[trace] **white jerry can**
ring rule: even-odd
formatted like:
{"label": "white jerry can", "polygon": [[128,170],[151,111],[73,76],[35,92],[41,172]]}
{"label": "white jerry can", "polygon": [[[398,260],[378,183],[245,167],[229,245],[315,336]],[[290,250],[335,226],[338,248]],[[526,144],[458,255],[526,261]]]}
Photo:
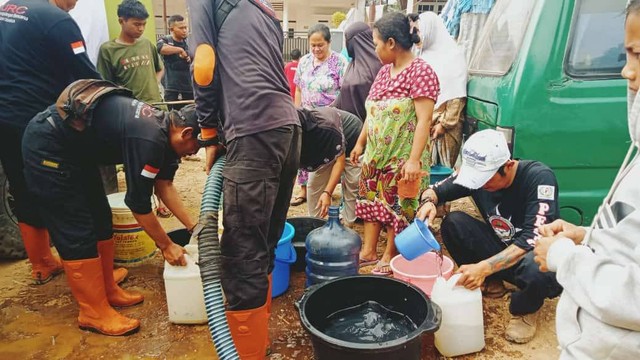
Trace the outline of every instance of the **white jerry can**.
{"label": "white jerry can", "polygon": [[461,275],[456,274],[447,280],[441,277],[436,279],[431,296],[431,300],[441,307],[442,313],[442,319],[440,328],[435,334],[435,346],[441,354],[447,357],[452,357],[477,352],[485,347],[483,314],[481,290],[479,288],[472,291],[460,286],[454,286]]}
{"label": "white jerry can", "polygon": [[203,287],[200,275],[200,269],[197,263],[198,256],[197,245],[193,244],[185,245],[186,252],[185,257],[187,262],[187,266],[171,266],[166,260],[163,274],[170,322],[178,324],[201,324],[207,322],[207,316],[205,308],[204,299]]}

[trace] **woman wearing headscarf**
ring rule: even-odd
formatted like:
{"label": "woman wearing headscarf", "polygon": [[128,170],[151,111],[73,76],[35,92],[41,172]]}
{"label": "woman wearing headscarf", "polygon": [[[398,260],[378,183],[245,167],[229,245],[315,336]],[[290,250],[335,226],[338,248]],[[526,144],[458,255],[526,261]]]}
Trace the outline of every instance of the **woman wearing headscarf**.
{"label": "woman wearing headscarf", "polygon": [[[310,52],[300,59],[294,79],[296,90],[294,104],[309,109],[327,106],[334,102],[340,91],[344,74],[348,63],[344,57],[331,49],[331,31],[325,24],[316,24],[309,29],[308,37]],[[300,205],[307,200],[307,187],[310,175],[302,168],[298,174],[298,184],[301,190],[292,200],[290,204],[294,206]]]}
{"label": "woman wearing headscarf", "polygon": [[462,114],[466,101],[467,67],[464,53],[447,31],[441,18],[432,12],[425,12],[419,15],[419,28],[421,40],[421,45],[416,46],[418,55],[434,69],[440,82],[440,94],[435,105],[431,134],[433,142],[432,155],[432,164],[440,164],[452,168],[456,163],[462,144]]}
{"label": "woman wearing headscarf", "polygon": [[365,22],[356,22],[349,26],[345,32],[346,48],[349,56],[352,60],[348,66],[344,76],[340,93],[333,105],[339,109],[346,111],[357,116],[364,122],[366,115],[365,102],[372,84],[382,64],[375,52],[375,47],[371,28]]}

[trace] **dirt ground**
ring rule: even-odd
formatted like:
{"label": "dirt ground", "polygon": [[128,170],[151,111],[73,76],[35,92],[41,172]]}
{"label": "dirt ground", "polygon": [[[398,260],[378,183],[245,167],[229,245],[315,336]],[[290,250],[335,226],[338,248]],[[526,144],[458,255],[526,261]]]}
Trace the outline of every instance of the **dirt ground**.
{"label": "dirt ground", "polygon": [[[0,359],[217,359],[207,325],[176,325],[169,322],[162,274],[164,265],[160,254],[140,266],[129,267],[129,277],[121,286],[144,293],[144,304],[120,311],[125,315],[141,319],[141,329],[137,334],[127,337],[109,337],[79,330],[76,325],[77,307],[67,286],[64,275],[59,276],[47,284],[40,286],[31,285],[29,280],[30,266],[27,260],[15,261],[0,261]],[[503,331],[509,319],[507,295],[502,299],[483,299],[486,346],[480,353],[464,356],[459,359],[551,359],[559,356],[554,324],[556,300],[548,300],[543,307],[536,338],[527,345],[511,344],[503,338]],[[313,351],[310,338],[300,324],[298,313],[293,304],[301,295],[304,289],[304,272],[292,272],[290,287],[286,293],[273,300],[273,310],[270,326],[272,349],[271,360],[292,359],[313,359]],[[176,177],[176,185],[193,216],[197,217],[205,177],[202,161],[184,161]],[[443,359],[433,345],[433,336],[428,334],[423,337],[422,359]],[[168,230],[181,227],[176,218],[161,219],[164,227]],[[306,215],[306,204],[290,209],[290,216]],[[473,204],[468,201],[453,203],[453,207],[473,211]],[[382,238],[378,248],[380,255],[385,246]],[[355,227],[361,234],[363,228]],[[365,273],[372,269],[362,268]]]}

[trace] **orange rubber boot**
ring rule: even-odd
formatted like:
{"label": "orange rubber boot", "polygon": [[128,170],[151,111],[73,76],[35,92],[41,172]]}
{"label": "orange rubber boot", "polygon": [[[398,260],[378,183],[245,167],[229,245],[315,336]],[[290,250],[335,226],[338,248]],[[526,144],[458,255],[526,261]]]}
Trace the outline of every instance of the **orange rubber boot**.
{"label": "orange rubber boot", "polygon": [[268,335],[268,327],[267,306],[266,304],[261,307],[253,309],[236,311],[226,311],[225,313],[234,343],[241,360],[262,360],[265,358]]}
{"label": "orange rubber boot", "polygon": [[113,262],[114,258],[114,243],[113,239],[109,240],[99,241],[97,245],[99,255],[101,260],[104,277],[105,290],[110,306],[125,307],[136,305],[142,303],[144,299],[143,295],[135,292],[126,291],[117,285],[117,283],[114,278]]}
{"label": "orange rubber boot", "polygon": [[78,320],[80,329],[87,330],[111,336],[121,336],[133,334],[139,330],[140,324],[138,320],[129,318],[122,315],[110,306],[106,296],[101,258],[97,257],[98,258],[69,261],[62,261],[67,275],[67,279],[74,297],[78,303],[80,309]]}
{"label": "orange rubber boot", "polygon": [[59,258],[52,254],[49,241],[49,236],[48,231],[44,228],[37,228],[25,223],[18,223],[25,249],[32,266],[32,277],[35,284],[40,285],[48,282],[63,271],[63,268]]}
{"label": "orange rubber boot", "polygon": [[[272,311],[272,274],[269,274],[268,277],[269,286],[268,289],[266,303],[265,305],[267,309],[266,313],[267,319],[267,326],[268,326]],[[267,341],[266,346],[266,354],[268,357],[271,353],[271,341],[269,336],[267,336],[266,341]]]}
{"label": "orange rubber boot", "polygon": [[122,283],[124,281],[128,274],[128,270],[126,268],[120,267],[121,268],[117,268],[113,269],[113,273],[114,281],[118,284]]}

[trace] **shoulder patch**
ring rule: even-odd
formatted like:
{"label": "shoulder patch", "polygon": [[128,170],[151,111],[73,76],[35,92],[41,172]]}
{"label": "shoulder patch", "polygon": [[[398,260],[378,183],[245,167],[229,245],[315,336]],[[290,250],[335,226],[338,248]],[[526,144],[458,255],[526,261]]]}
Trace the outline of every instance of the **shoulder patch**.
{"label": "shoulder patch", "polygon": [[155,178],[159,172],[159,169],[147,164],[148,165],[145,165],[141,173],[141,175],[147,178],[151,179],[155,179]]}
{"label": "shoulder patch", "polygon": [[541,200],[555,200],[555,186],[547,185],[539,185],[538,188],[538,199]]}

